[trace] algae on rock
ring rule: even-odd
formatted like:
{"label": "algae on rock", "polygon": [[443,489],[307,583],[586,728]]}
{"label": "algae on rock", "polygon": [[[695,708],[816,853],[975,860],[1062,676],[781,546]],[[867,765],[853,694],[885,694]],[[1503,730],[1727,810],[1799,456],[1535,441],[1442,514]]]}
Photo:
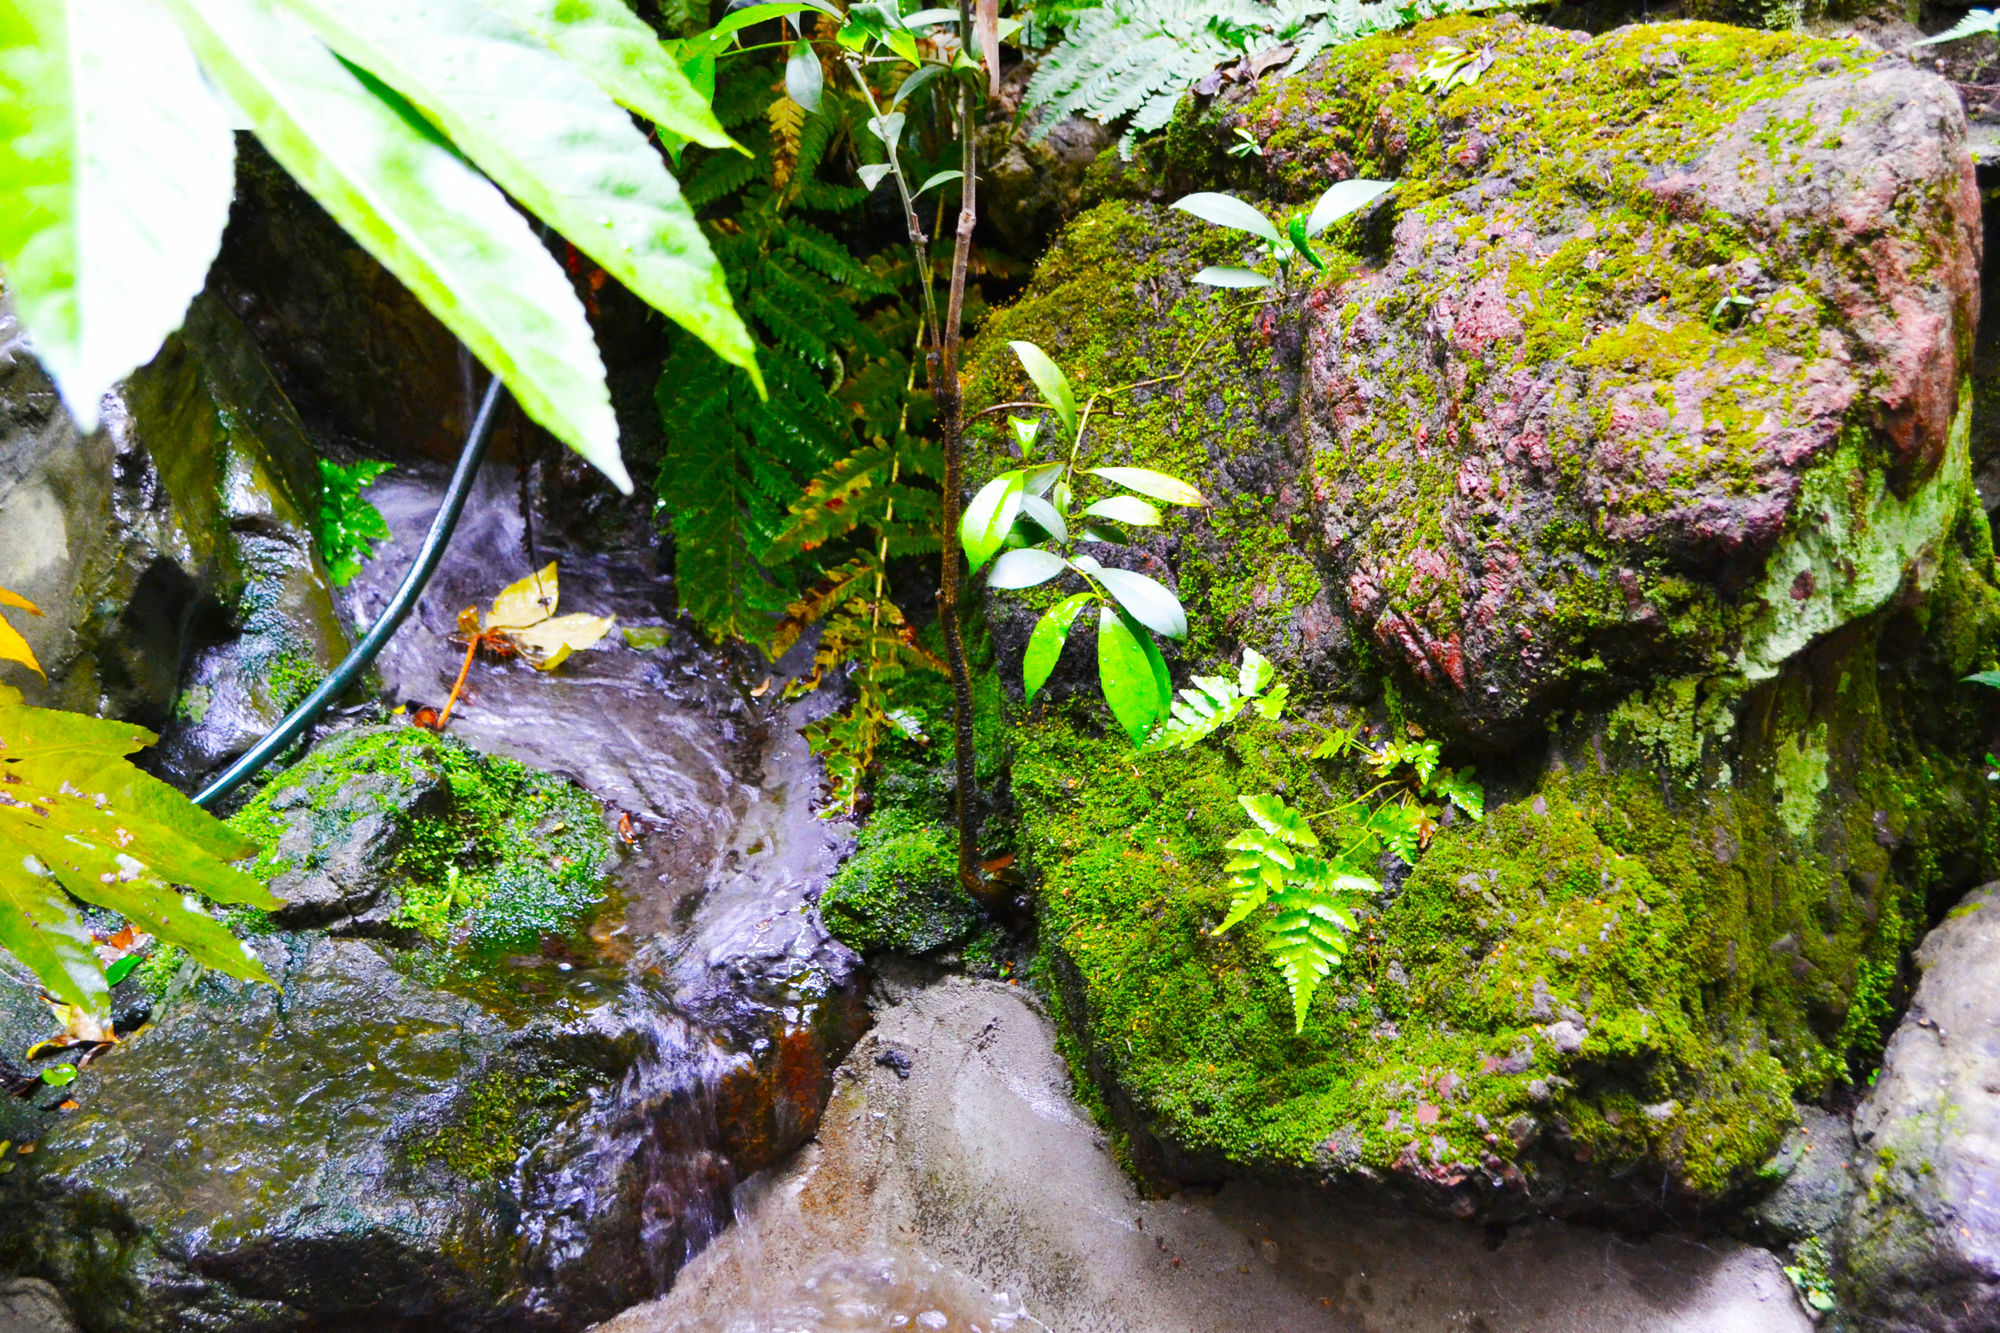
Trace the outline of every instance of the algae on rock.
{"label": "algae on rock", "polygon": [[[1495,804],[1484,823],[1449,825],[1381,908],[1294,1038],[1278,978],[1251,943],[1208,935],[1225,907],[1221,848],[1238,791],[1323,791],[1335,806],[1348,779],[1301,763],[1299,739],[1253,724],[1208,753],[1139,756],[1104,738],[1071,689],[1018,722],[1012,790],[1042,895],[1042,944],[1071,1056],[1142,1169],[1181,1180],[1248,1171],[1384,1182],[1461,1213],[1513,1218],[1544,1209],[1646,1222],[1743,1197],[1804,1099],[1867,1072],[1906,984],[1905,953],[1940,902],[1992,873],[2000,838],[1979,759],[1993,704],[1956,680],[2000,655],[2000,607],[1990,535],[1968,484],[1966,372],[1976,306],[1977,203],[1957,100],[1943,83],[1841,42],[1675,22],[1591,37],[1500,20],[1446,19],[1335,51],[1299,77],[1254,79],[1186,109],[1140,168],[1098,176],[1107,196],[1069,226],[1019,301],[989,317],[968,361],[968,406],[1020,398],[1006,340],[1035,341],[1086,390],[1142,382],[1101,425],[1095,458],[1185,474],[1219,504],[1170,524],[1131,558],[1203,614],[1179,661],[1207,666],[1246,643],[1278,660],[1306,714],[1340,708],[1443,739],[1450,763],[1478,762]],[[1329,235],[1332,276],[1299,299],[1253,305],[1191,285],[1197,267],[1241,258],[1151,201],[1215,187],[1297,203],[1350,176],[1397,178],[1384,206]],[[1491,45],[1497,59],[1475,85],[1434,96],[1416,74],[1445,43]],[[1010,681],[1031,622],[999,602],[988,609]],[[1015,464],[998,430],[985,434],[989,473]],[[1231,156],[1239,129],[1258,139],[1262,158]]]}

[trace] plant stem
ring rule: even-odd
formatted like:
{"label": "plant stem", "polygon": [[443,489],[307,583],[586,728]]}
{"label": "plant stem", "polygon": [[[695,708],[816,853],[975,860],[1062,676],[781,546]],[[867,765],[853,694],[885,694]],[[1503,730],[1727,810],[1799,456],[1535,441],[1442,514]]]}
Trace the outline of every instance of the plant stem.
{"label": "plant stem", "polygon": [[[978,852],[978,800],[972,698],[961,625],[959,531],[964,482],[962,389],[959,380],[959,355],[965,285],[976,217],[977,158],[971,89],[961,81],[958,91],[958,115],[962,154],[961,202],[956,232],[946,317],[941,328],[939,368],[933,391],[943,438],[943,546],[939,610],[953,687],[958,873],[961,886],[978,901],[992,896],[981,873]],[[960,33],[971,32],[970,0],[960,0]]]}

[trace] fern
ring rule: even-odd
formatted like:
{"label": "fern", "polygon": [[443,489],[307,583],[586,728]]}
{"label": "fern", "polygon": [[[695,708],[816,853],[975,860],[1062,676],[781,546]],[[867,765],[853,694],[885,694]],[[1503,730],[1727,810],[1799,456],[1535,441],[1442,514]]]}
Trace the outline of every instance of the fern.
{"label": "fern", "polygon": [[656,396],[668,436],[658,480],[662,514],[672,529],[680,604],[706,632],[767,645],[819,564],[797,547],[776,558],[773,544],[793,523],[792,506],[810,479],[869,439],[870,415],[883,407],[850,388],[872,395],[883,374],[899,384],[907,374],[892,269],[855,257],[831,231],[800,216],[811,209],[836,213],[858,206],[865,192],[817,179],[833,148],[852,130],[852,110],[830,97],[826,112],[807,118],[782,110],[772,101],[780,80],[768,69],[752,68],[723,80],[716,101],[717,115],[751,150],[751,156],[690,148],[686,194],[704,213],[735,302],[766,346],[760,357],[771,394],[767,401],[727,374],[704,344],[676,331]]}
{"label": "fern", "polygon": [[1044,57],[1025,94],[1026,106],[1047,110],[1036,132],[1038,138],[1066,116],[1081,115],[1105,124],[1127,123],[1119,150],[1129,158],[1136,136],[1165,127],[1183,95],[1210,72],[1243,56],[1289,44],[1293,50],[1285,72],[1297,72],[1330,47],[1445,14],[1516,5],[1524,0],[1295,0],[1267,5],[1253,0],[1112,0],[1075,17],[1063,39]]}
{"label": "fern", "polygon": [[1270,720],[1279,717],[1289,697],[1289,686],[1276,681],[1275,668],[1259,653],[1246,647],[1238,679],[1233,682],[1224,677],[1192,676],[1193,689],[1181,689],[1168,718],[1142,748],[1149,750],[1189,749],[1234,720],[1246,704],[1253,705],[1259,714]]}
{"label": "fern", "polygon": [[1268,904],[1275,911],[1265,930],[1264,946],[1284,976],[1294,1007],[1295,1031],[1301,1031],[1316,988],[1347,955],[1358,911],[1381,890],[1378,882],[1341,857],[1323,859],[1295,849],[1319,849],[1319,842],[1302,815],[1277,796],[1242,796],[1239,800],[1256,825],[1225,844],[1233,854],[1227,866],[1234,895],[1230,910],[1214,933],[1220,934],[1242,923]]}

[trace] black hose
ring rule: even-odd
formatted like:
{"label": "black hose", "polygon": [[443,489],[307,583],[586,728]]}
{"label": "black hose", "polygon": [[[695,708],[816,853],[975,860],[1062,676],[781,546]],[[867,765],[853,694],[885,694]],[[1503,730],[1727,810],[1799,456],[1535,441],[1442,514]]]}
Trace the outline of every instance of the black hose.
{"label": "black hose", "polygon": [[328,677],[268,734],[193,797],[196,805],[211,806],[251,778],[309,728],[369,667],[406,618],[435,571],[459,519],[489,441],[503,388],[497,375],[490,382],[421,549],[381,616]]}

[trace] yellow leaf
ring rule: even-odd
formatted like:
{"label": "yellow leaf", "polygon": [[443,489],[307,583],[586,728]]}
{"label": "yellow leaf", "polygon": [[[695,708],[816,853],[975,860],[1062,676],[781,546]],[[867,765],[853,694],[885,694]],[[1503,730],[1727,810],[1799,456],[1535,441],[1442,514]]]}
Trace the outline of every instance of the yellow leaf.
{"label": "yellow leaf", "polygon": [[19,662],[45,676],[30,646],[23,636],[4,620],[0,618],[0,661],[12,661]]}
{"label": "yellow leaf", "polygon": [[[0,661],[15,661],[25,665],[47,678],[26,639],[4,619],[0,619]],[[18,608],[39,616],[42,612],[32,602],[0,586],[0,605]]]}
{"label": "yellow leaf", "polygon": [[575,613],[549,619],[533,625],[504,631],[504,637],[512,642],[526,660],[541,670],[551,670],[560,664],[570,653],[591,647],[601,640],[613,627],[616,618]]}
{"label": "yellow leaf", "polygon": [[512,630],[538,624],[550,618],[556,610],[558,591],[556,562],[551,562],[542,570],[510,585],[495,597],[486,629]]}

